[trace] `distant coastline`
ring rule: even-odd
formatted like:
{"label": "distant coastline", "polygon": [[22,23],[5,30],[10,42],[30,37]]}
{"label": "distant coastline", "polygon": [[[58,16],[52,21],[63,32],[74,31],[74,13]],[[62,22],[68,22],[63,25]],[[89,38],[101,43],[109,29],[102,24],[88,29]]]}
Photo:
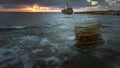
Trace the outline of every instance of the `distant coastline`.
{"label": "distant coastline", "polygon": [[74,12],[74,14],[109,14],[116,15],[120,15],[120,10],[108,10],[106,11],[90,11],[78,12]]}

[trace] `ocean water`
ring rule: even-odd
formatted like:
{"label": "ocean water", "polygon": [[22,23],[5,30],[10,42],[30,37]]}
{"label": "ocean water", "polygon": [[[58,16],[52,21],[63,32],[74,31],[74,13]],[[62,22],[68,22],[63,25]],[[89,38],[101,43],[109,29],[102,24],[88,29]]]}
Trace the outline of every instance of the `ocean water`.
{"label": "ocean water", "polygon": [[[99,15],[79,14],[67,15],[60,13],[0,13],[0,68],[120,68],[120,29],[120,16],[106,15]],[[96,22],[101,24],[101,28],[100,32],[102,36],[102,37],[105,41],[105,43],[99,45],[98,47],[91,49],[90,53],[84,53],[75,49],[74,50],[75,41],[76,43],[75,38],[74,29],[76,25],[87,22]]]}

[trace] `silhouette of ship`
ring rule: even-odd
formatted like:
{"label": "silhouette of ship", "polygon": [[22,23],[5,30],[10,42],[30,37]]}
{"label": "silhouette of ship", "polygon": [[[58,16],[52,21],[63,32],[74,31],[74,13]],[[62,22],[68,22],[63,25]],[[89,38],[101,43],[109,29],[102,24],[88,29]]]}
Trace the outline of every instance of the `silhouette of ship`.
{"label": "silhouette of ship", "polygon": [[72,14],[73,12],[73,8],[72,10],[71,6],[69,6],[66,2],[66,9],[65,7],[62,11],[63,14]]}

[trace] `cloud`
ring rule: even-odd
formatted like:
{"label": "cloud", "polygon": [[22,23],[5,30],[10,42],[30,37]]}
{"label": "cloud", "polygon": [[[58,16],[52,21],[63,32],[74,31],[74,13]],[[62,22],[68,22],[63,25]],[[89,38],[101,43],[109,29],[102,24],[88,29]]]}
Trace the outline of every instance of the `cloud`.
{"label": "cloud", "polygon": [[97,5],[99,3],[97,1],[93,1],[92,0],[91,5]]}
{"label": "cloud", "polygon": [[66,2],[70,4],[72,6],[77,8],[86,6],[90,6],[91,5],[87,2],[85,1],[87,0],[0,0],[0,4],[6,5],[4,4],[13,5],[30,5],[39,4],[41,6],[50,6],[54,7],[52,6],[60,7],[65,6]]}
{"label": "cloud", "polygon": [[120,10],[120,0],[105,0],[108,5],[106,6],[110,9],[117,10]]}
{"label": "cloud", "polygon": [[0,4],[0,9],[3,8],[2,4],[1,6]]}
{"label": "cloud", "polygon": [[92,0],[85,0],[90,3]]}
{"label": "cloud", "polygon": [[[93,6],[93,7],[96,6],[100,5],[103,6],[102,8],[106,9],[103,7],[107,7],[108,9],[119,10],[120,8],[119,9],[120,4],[120,0],[85,0]],[[89,7],[89,6],[88,5],[88,7]],[[100,7],[99,6],[99,8],[100,8]]]}
{"label": "cloud", "polygon": [[106,1],[111,7],[113,5],[120,4],[120,0],[106,0]]}
{"label": "cloud", "polygon": [[77,9],[74,10],[78,12],[87,11],[102,11],[109,10],[109,8],[104,6],[98,5],[96,6],[92,6],[84,7]]}
{"label": "cloud", "polygon": [[[27,7],[27,6],[32,7],[34,6],[32,5],[39,5],[41,7],[51,7],[51,10],[54,6],[54,10],[56,8],[62,9],[60,8],[67,6],[64,4],[68,3],[72,8],[77,9],[82,8],[86,8],[86,7],[91,9],[88,10],[93,9],[90,7],[96,7],[102,9],[100,8],[106,9],[104,7],[107,7],[109,9],[120,9],[119,7],[120,5],[120,0],[0,0],[0,8],[9,9],[19,9]],[[97,7],[99,6],[99,5],[103,7]]]}

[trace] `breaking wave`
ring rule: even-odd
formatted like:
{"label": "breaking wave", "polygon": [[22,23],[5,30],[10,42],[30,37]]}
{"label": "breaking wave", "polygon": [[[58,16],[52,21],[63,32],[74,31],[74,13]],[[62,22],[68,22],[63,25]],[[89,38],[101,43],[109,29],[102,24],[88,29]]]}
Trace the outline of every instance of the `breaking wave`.
{"label": "breaking wave", "polygon": [[0,26],[0,30],[18,30],[28,28],[25,26],[16,25],[14,26]]}
{"label": "breaking wave", "polygon": [[29,36],[25,36],[14,38],[13,39],[10,44],[8,44],[5,46],[1,48],[0,49],[0,56],[1,60],[0,61],[0,68],[15,68],[13,67],[18,68],[16,67],[23,68],[40,68],[38,67],[42,68],[40,67],[44,68],[48,68],[46,67],[50,65],[49,64],[56,67],[58,67],[68,58],[65,56],[63,56],[63,59],[58,57],[57,56],[58,50],[59,52],[60,47],[58,46],[59,44],[51,42],[48,38],[41,38],[36,36],[28,35]]}
{"label": "breaking wave", "polygon": [[13,26],[0,26],[0,31],[5,31],[18,30],[22,30],[30,28],[38,28],[40,26],[29,26],[19,25],[15,25]]}

